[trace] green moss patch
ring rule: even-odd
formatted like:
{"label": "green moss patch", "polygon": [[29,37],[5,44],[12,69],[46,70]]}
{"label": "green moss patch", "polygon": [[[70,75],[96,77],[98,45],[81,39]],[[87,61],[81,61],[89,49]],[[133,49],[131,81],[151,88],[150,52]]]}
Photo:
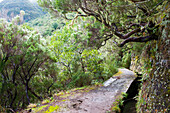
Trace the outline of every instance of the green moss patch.
{"label": "green moss patch", "polygon": [[43,112],[44,113],[51,113],[58,110],[60,108],[57,104],[54,108],[54,106],[50,106],[47,111]]}
{"label": "green moss patch", "polygon": [[40,106],[36,108],[31,109],[36,113],[41,111],[45,108],[49,106],[48,105],[42,105],[44,106]]}

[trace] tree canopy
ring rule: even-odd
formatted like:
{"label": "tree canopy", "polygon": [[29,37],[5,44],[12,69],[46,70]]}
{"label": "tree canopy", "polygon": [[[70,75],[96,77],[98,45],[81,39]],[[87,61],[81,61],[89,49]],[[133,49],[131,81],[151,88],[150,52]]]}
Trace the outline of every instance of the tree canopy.
{"label": "tree canopy", "polygon": [[[164,17],[166,12],[168,11],[168,7],[169,2],[166,0],[38,0],[39,4],[43,7],[49,11],[54,15],[63,17],[69,20],[73,20],[73,22],[79,17],[92,17],[96,19],[90,23],[94,25],[95,21],[101,22],[99,26],[88,25],[90,26],[84,28],[96,36],[92,36],[90,37],[94,40],[100,40],[100,46],[101,46],[106,43],[106,41],[113,37],[114,43],[121,47],[130,42],[146,42],[152,40],[157,40],[158,37],[157,32],[158,34],[157,29]],[[122,40],[120,41],[122,42],[117,41],[117,38]],[[70,13],[74,14],[71,18]]]}
{"label": "tree canopy", "polygon": [[[48,92],[48,88],[50,85],[52,80],[49,79],[53,78],[54,81],[55,79],[55,74],[48,74],[48,72],[49,68],[53,66],[53,63],[51,63],[54,59],[54,55],[48,42],[45,38],[41,37],[36,31],[32,31],[32,30],[29,26],[23,25],[21,26],[17,25],[19,22],[19,17],[15,17],[12,22],[8,22],[3,19],[0,19],[0,74],[0,97],[4,98],[0,98],[1,104],[1,106],[5,106],[7,108],[15,109],[20,107],[24,107],[31,102],[37,99],[41,100],[44,96],[46,91]],[[53,73],[55,71],[50,71],[49,73]],[[49,64],[47,65],[48,62]],[[47,81],[49,82],[44,82]]]}

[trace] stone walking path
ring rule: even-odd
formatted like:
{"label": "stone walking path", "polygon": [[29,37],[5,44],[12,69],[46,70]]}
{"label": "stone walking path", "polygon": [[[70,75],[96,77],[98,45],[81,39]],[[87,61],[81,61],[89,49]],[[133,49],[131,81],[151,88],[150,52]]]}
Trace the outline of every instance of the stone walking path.
{"label": "stone walking path", "polygon": [[134,80],[136,78],[136,74],[133,72],[127,69],[119,69],[118,73],[117,73],[112,77],[102,84],[104,85],[97,88],[87,88],[80,90],[82,89],[77,90],[73,90],[60,95],[61,94],[57,94],[54,96],[55,100],[55,101],[45,104],[44,105],[45,107],[42,106],[32,109],[32,113],[105,113],[110,110],[111,107],[114,101],[119,98],[122,93],[127,91],[131,84]]}

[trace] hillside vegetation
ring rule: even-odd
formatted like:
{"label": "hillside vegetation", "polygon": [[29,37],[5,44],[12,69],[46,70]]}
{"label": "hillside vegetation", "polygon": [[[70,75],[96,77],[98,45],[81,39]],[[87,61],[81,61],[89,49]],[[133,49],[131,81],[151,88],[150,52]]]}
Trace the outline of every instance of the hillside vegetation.
{"label": "hillside vegetation", "polygon": [[52,35],[52,33],[58,29],[60,29],[64,27],[66,23],[66,21],[64,19],[60,18],[56,18],[49,14],[45,14],[45,15],[39,17],[35,19],[29,21],[28,24],[28,25],[36,30],[40,33],[43,35],[41,36],[48,36],[46,35],[50,36]]}
{"label": "hillside vegetation", "polygon": [[41,6],[40,8],[36,2],[33,3],[28,0],[2,0],[4,1],[0,2],[0,18],[5,18],[9,21],[11,21],[15,16],[20,14],[20,10],[21,10],[25,11],[24,20],[26,22],[30,20],[34,19],[45,14],[45,12],[43,12]]}

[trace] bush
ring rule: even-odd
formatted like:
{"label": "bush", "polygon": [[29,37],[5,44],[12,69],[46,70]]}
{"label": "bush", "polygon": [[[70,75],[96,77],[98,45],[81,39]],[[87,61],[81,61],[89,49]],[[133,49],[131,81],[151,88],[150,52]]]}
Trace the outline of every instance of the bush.
{"label": "bush", "polygon": [[37,99],[41,100],[45,95],[46,93],[44,92],[48,92],[49,84],[54,82],[57,73],[56,70],[48,72],[49,71],[45,72],[44,70],[50,70],[50,68],[57,68],[53,65],[55,58],[55,57],[48,42],[48,41],[43,38],[35,31],[34,31],[27,29],[26,25],[20,26],[17,24],[18,16],[15,20],[14,18],[12,22],[7,22],[4,20],[0,20],[0,43],[1,41],[0,48],[0,98],[1,96],[0,101],[0,105],[5,108],[5,107],[10,108],[15,110],[18,108],[24,107],[30,103],[36,101]]}

